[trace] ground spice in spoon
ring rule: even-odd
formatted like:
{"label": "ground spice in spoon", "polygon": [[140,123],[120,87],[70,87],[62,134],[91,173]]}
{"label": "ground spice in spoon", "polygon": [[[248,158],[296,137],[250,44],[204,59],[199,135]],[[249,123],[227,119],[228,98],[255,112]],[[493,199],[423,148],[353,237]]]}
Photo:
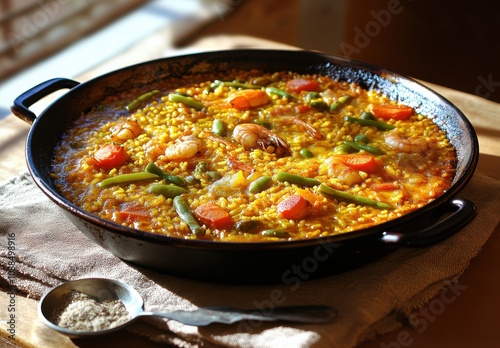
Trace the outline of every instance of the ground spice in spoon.
{"label": "ground spice in spoon", "polygon": [[76,331],[83,331],[92,332],[106,330],[117,326],[125,322],[129,319],[129,314],[124,305],[120,300],[99,300],[93,297],[78,291],[73,290],[72,292],[64,296],[60,304],[52,314],[51,321],[55,324],[61,327]]}

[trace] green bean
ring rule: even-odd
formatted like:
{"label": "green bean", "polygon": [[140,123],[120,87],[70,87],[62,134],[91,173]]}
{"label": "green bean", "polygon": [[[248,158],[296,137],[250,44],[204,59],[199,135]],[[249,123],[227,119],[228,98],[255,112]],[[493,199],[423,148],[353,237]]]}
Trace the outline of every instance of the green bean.
{"label": "green bean", "polygon": [[366,120],[376,120],[375,116],[370,112],[366,111],[361,114],[360,118]]}
{"label": "green bean", "polygon": [[169,185],[161,184],[154,184],[150,186],[149,185],[148,192],[153,194],[160,195],[160,194],[167,198],[173,198],[187,192],[187,190],[183,188],[173,184],[167,184]]}
{"label": "green bean", "polygon": [[332,103],[329,108],[330,112],[333,112],[337,110],[341,105],[341,102],[340,104],[337,100],[337,102]]}
{"label": "green bean", "polygon": [[346,121],[359,124],[363,126],[370,126],[375,127],[381,130],[390,130],[395,128],[395,126],[389,124],[374,120],[358,118],[349,116],[345,116],[345,121]]}
{"label": "green bean", "polygon": [[366,144],[369,143],[370,140],[369,139],[365,134],[359,134],[355,136],[354,141],[357,142]]}
{"label": "green bean", "polygon": [[308,101],[309,101],[320,98],[320,94],[317,92],[311,91],[313,92],[308,92],[305,97],[305,100]]}
{"label": "green bean", "polygon": [[266,93],[270,94],[274,94],[282,97],[290,99],[294,99],[294,97],[292,95],[285,91],[276,87],[272,87],[272,86],[266,88]]}
{"label": "green bean", "polygon": [[259,125],[260,125],[268,129],[271,129],[272,128],[272,124],[270,122],[263,120],[259,120],[257,119],[252,122]]}
{"label": "green bean", "polygon": [[339,97],[335,102],[331,104],[329,108],[331,112],[333,112],[337,110],[337,109],[345,104],[350,101],[352,97],[348,95],[346,95]]}
{"label": "green bean", "polygon": [[115,176],[102,180],[99,184],[100,187],[102,187],[135,181],[155,179],[159,179],[159,176],[155,174],[146,172],[139,172],[135,173],[131,173],[123,174]]}
{"label": "green bean", "polygon": [[276,174],[275,179],[280,182],[288,182],[291,184],[295,184],[301,186],[312,187],[321,184],[320,181],[312,178],[309,178],[281,171]]}
{"label": "green bean", "polygon": [[289,238],[290,236],[289,232],[285,231],[287,230],[275,229],[267,229],[269,230],[265,230],[260,233],[264,236],[269,237],[274,237],[283,239],[285,238]]}
{"label": "green bean", "polygon": [[259,89],[263,86],[256,84],[243,82],[241,81],[233,80],[233,81],[229,83],[226,82],[223,84],[227,85],[231,86],[229,87],[248,89]]}
{"label": "green bean", "polygon": [[225,125],[223,121],[219,119],[214,119],[213,123],[212,124],[212,132],[219,136],[224,136],[226,132],[226,130]]}
{"label": "green bean", "polygon": [[235,226],[236,230],[246,233],[252,233],[256,231],[262,224],[259,220],[244,220],[242,221],[238,221]]}
{"label": "green bean", "polygon": [[166,172],[165,172],[154,164],[154,163],[150,162],[146,167],[145,170],[146,172],[154,174],[171,183],[180,186],[185,186],[186,183],[184,179],[178,176],[172,175]]}
{"label": "green bean", "polygon": [[216,181],[222,178],[222,174],[217,171],[211,170],[212,171],[207,171],[206,173],[212,180]]}
{"label": "green bean", "polygon": [[304,158],[313,158],[314,156],[314,155],[311,151],[306,148],[302,148],[299,152],[300,155]]}
{"label": "green bean", "polygon": [[175,102],[181,103],[198,111],[202,110],[205,106],[201,103],[188,96],[183,95],[178,93],[170,93],[168,97],[169,100]]}
{"label": "green bean", "polygon": [[186,201],[180,196],[176,196],[173,200],[174,207],[176,211],[179,216],[188,226],[193,234],[197,236],[201,236],[205,233],[201,226],[198,223],[194,217]]}
{"label": "green bean", "polygon": [[253,85],[264,86],[269,85],[267,84],[271,83],[271,79],[266,77],[257,77],[251,81]]}
{"label": "green bean", "polygon": [[312,100],[309,103],[310,106],[320,111],[326,110],[328,107],[328,105],[320,98]]}
{"label": "green bean", "polygon": [[211,85],[212,89],[213,88],[221,86],[226,86],[235,88],[252,89],[260,89],[261,85],[252,84],[241,82],[236,80],[231,82],[218,80],[215,80]]}
{"label": "green bean", "polygon": [[350,194],[346,192],[337,190],[330,187],[324,184],[321,184],[318,189],[318,193],[319,192],[328,197],[361,205],[370,206],[380,209],[385,209],[389,210],[393,208],[390,204],[374,200],[364,197]]}
{"label": "green bean", "polygon": [[334,148],[334,152],[337,153],[352,153],[358,151],[351,146],[345,143],[342,143],[344,144],[339,145]]}
{"label": "green bean", "polygon": [[260,192],[267,188],[268,184],[270,183],[272,179],[271,176],[262,176],[255,180],[250,183],[249,188],[249,192],[253,194],[259,193]]}
{"label": "green bean", "polygon": [[152,98],[152,97],[161,92],[158,90],[154,90],[143,94],[139,96],[135,99],[130,102],[126,107],[127,111],[131,112],[132,111],[138,108],[142,103],[143,102],[148,100]]}
{"label": "green bean", "polygon": [[338,102],[341,102],[339,103],[344,104],[350,101],[353,98],[349,95],[346,95],[342,96],[338,98]]}
{"label": "green bean", "polygon": [[383,155],[386,153],[382,150],[378,148],[358,142],[346,141],[343,143],[346,144],[358,150],[363,150],[369,153],[376,155]]}

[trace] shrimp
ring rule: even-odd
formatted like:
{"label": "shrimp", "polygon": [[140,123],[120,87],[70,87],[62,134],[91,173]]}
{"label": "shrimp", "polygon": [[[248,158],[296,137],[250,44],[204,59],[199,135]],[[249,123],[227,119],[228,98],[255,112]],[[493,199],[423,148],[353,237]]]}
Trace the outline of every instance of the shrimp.
{"label": "shrimp", "polygon": [[265,92],[261,90],[252,90],[244,90],[239,93],[233,98],[230,100],[230,104],[235,108],[241,111],[247,110],[267,104],[269,100],[269,98]]}
{"label": "shrimp", "polygon": [[418,138],[418,139],[406,137],[402,135],[395,131],[392,131],[385,133],[385,141],[391,148],[407,153],[423,153],[428,147],[427,140],[422,138]]}
{"label": "shrimp", "polygon": [[298,126],[301,130],[305,130],[306,131],[313,137],[317,140],[321,140],[323,137],[321,133],[314,127],[309,123],[306,122],[302,120],[297,117],[291,116],[283,116],[279,118],[286,124],[294,124]]}
{"label": "shrimp", "polygon": [[250,123],[244,123],[236,126],[233,132],[233,138],[239,143],[244,146],[245,149],[254,149],[259,148],[269,153],[275,153],[278,157],[291,155],[291,150],[289,145],[279,136],[261,125]]}
{"label": "shrimp", "polygon": [[111,129],[112,133],[112,140],[118,142],[123,142],[130,139],[134,139],[142,133],[142,130],[140,126],[137,121],[131,120],[127,120],[117,125]]}
{"label": "shrimp", "polygon": [[187,135],[183,135],[177,139],[165,149],[165,157],[170,160],[185,159],[191,158],[197,154],[200,150],[202,144],[200,139],[194,136]]}
{"label": "shrimp", "polygon": [[241,162],[232,157],[230,157],[227,159],[227,163],[229,167],[235,170],[240,170],[246,173],[252,173],[256,170],[255,169],[251,164]]}
{"label": "shrimp", "polygon": [[265,113],[269,114],[269,115],[274,117],[281,116],[287,116],[292,115],[297,113],[297,112],[294,107],[293,107],[289,105],[273,105],[265,110]]}
{"label": "shrimp", "polygon": [[152,139],[147,142],[147,143],[143,145],[143,148],[148,159],[152,159],[153,160],[160,156],[160,155],[164,155],[167,145],[165,144]]}
{"label": "shrimp", "polygon": [[326,172],[327,176],[333,177],[337,179],[341,182],[349,186],[362,182],[364,180],[361,176],[358,171],[346,165],[340,161],[340,159],[334,156],[331,156],[324,161],[320,166],[320,173]]}

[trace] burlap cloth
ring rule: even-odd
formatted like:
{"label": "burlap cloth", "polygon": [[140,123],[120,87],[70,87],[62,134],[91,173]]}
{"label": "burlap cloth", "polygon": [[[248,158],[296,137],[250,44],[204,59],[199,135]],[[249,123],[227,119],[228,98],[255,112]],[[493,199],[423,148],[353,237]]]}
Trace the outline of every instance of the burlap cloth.
{"label": "burlap cloth", "polygon": [[139,322],[128,329],[132,332],[181,347],[201,346],[206,347],[352,347],[369,337],[395,329],[419,307],[457,279],[487,240],[499,221],[500,180],[477,173],[459,196],[472,200],[477,205],[478,215],[467,227],[447,240],[427,248],[401,249],[377,261],[353,271],[316,280],[290,285],[228,285],[195,281],[156,273],[129,265],[90,241],[63,216],[59,208],[36,187],[27,173],[22,173],[0,186],[0,230],[2,281],[6,284],[7,266],[6,254],[8,234],[14,234],[16,245],[16,283],[20,291],[36,299],[51,288],[67,280],[88,277],[107,277],[122,280],[135,287],[144,297],[146,310],[194,309],[198,306],[224,305],[253,308],[269,304],[277,290],[281,292],[279,298],[282,305],[297,305],[310,303],[325,304],[336,307],[341,313],[338,319],[328,324],[314,325],[269,324],[256,322],[230,326],[217,325],[201,328],[186,326],[173,321]]}

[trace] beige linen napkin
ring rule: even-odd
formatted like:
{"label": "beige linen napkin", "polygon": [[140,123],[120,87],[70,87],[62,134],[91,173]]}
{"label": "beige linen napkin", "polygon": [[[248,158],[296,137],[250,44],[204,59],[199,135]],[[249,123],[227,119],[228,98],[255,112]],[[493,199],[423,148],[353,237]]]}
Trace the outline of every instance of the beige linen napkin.
{"label": "beige linen napkin", "polygon": [[366,339],[394,329],[417,308],[448,286],[451,291],[458,289],[453,283],[479,251],[499,222],[500,180],[477,173],[459,196],[471,199],[478,206],[478,216],[464,229],[450,238],[431,247],[412,249],[403,248],[379,260],[353,271],[316,280],[292,284],[264,285],[232,285],[193,281],[142,269],[124,262],[90,241],[65,218],[58,207],[54,204],[36,187],[27,173],[22,173],[0,186],[0,252],[1,282],[6,285],[7,263],[6,255],[8,235],[15,235],[16,255],[16,284],[20,291],[36,299],[51,288],[67,280],[88,277],[107,277],[122,280],[135,287],[144,297],[146,310],[194,309],[199,306],[224,305],[251,308],[260,307],[272,303],[281,305],[324,304],[336,307],[340,312],[339,318],[331,323],[320,325],[304,325],[251,322],[231,326],[217,325],[201,328],[186,326],[173,321],[154,320],[148,323],[138,322],[129,331],[181,347],[352,347]]}

